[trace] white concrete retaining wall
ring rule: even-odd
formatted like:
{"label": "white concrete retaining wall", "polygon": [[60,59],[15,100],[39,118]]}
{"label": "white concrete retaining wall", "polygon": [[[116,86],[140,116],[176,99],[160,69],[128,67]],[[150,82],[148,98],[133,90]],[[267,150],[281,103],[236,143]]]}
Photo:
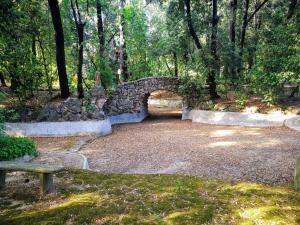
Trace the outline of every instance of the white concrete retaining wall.
{"label": "white concrete retaining wall", "polygon": [[100,121],[83,121],[61,122],[45,122],[23,123],[5,123],[6,129],[6,133],[10,135],[19,136],[67,136],[88,135],[93,134],[101,136],[109,134],[112,132],[111,124],[110,121],[108,119]]}
{"label": "white concrete retaining wall", "polygon": [[131,123],[137,123],[143,121],[148,115],[147,111],[143,111],[138,113],[126,113],[114,116],[112,116],[105,120],[99,121],[87,121],[53,122],[44,122],[22,123],[5,123],[6,129],[6,134],[14,136],[33,136],[45,137],[54,136],[72,136],[95,135],[104,136],[112,133],[112,125],[116,124]]}
{"label": "white concrete retaining wall", "polygon": [[117,124],[132,123],[138,123],[143,121],[148,115],[149,114],[145,111],[142,111],[138,113],[124,113],[119,115],[111,116],[109,118],[111,124],[113,125]]}
{"label": "white concrete retaining wall", "polygon": [[300,116],[296,116],[296,117],[288,119],[285,122],[285,126],[289,127],[290,128],[296,130],[300,132]]}
{"label": "white concrete retaining wall", "polygon": [[[269,114],[251,113],[229,112],[219,112],[199,110],[184,110],[183,114],[182,119],[190,119],[193,121],[191,122],[202,123],[220,125],[230,125],[253,126],[283,126],[286,120],[289,120],[298,116],[286,115],[279,113]],[[290,120],[293,121],[295,120]]]}

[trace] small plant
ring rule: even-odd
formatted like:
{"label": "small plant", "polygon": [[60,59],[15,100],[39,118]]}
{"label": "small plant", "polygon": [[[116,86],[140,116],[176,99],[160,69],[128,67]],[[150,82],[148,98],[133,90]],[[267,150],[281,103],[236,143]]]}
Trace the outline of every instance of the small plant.
{"label": "small plant", "polygon": [[15,158],[21,157],[25,155],[36,156],[37,154],[36,147],[33,141],[27,138],[20,138],[12,137],[4,135],[0,135],[0,144],[1,148],[0,155],[0,161],[7,160],[11,160]]}
{"label": "small plant", "polygon": [[245,94],[243,93],[239,93],[241,94],[238,94],[237,98],[236,103],[239,108],[244,108],[247,102],[248,98],[249,97]]}

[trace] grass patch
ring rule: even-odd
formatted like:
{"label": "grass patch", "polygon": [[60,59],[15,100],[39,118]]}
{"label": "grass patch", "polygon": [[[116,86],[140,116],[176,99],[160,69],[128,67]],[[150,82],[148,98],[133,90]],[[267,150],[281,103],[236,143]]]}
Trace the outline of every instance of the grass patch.
{"label": "grass patch", "polygon": [[[104,174],[77,170],[65,172],[60,174],[56,183],[58,188],[58,193],[47,196],[41,199],[37,197],[29,198],[31,202],[27,208],[10,207],[8,203],[0,204],[0,224],[124,224],[235,224],[300,224],[300,193],[288,188],[267,186],[254,183],[236,182],[228,182],[211,179],[207,180],[189,176],[171,175],[134,175]],[[13,201],[16,190],[8,189],[0,195],[1,199],[4,195]],[[28,194],[24,194],[24,202],[28,202]],[[25,189],[25,193],[31,190]],[[18,198],[20,202],[20,194]]]}

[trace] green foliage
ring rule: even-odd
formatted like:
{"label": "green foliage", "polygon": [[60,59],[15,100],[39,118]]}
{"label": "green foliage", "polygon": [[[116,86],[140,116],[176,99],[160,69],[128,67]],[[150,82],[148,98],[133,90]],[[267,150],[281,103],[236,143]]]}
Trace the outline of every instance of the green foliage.
{"label": "green foliage", "polygon": [[[0,135],[3,134],[5,127],[3,123],[7,120],[13,120],[18,119],[19,116],[14,109],[0,108]],[[7,94],[3,92],[0,91],[0,101],[2,101],[6,99],[7,98]]]}
{"label": "green foliage", "polygon": [[284,83],[287,82],[300,85],[300,65],[299,61],[300,57],[300,36],[298,32],[298,28],[296,24],[292,22],[284,25],[280,20],[285,16],[278,10],[273,17],[276,22],[270,25],[270,30],[266,31],[263,39],[259,43],[257,47],[256,59],[256,63],[252,69],[249,72],[246,77],[249,81],[256,92],[263,95],[266,102],[273,103],[275,102],[277,97],[282,93]]}
{"label": "green foliage", "polygon": [[187,106],[192,107],[196,106],[200,99],[203,98],[206,93],[205,88],[203,84],[204,83],[202,78],[199,76],[189,77],[191,76],[182,76],[181,78],[180,76],[180,81],[178,90],[181,95],[186,99]]}
{"label": "green foliage", "polygon": [[0,153],[0,161],[3,160],[9,160],[27,155],[36,156],[37,154],[35,145],[33,141],[29,139],[25,138],[20,138],[12,137],[4,135],[0,135],[0,144],[1,148]]}
{"label": "green foliage", "polygon": [[244,93],[238,93],[237,96],[236,102],[238,107],[240,108],[244,108],[247,102],[248,98],[248,96]]}

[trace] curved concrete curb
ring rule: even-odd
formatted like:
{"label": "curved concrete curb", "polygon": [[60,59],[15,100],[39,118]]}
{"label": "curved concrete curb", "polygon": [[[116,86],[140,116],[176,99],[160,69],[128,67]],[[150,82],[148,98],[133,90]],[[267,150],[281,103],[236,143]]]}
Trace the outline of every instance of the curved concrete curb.
{"label": "curved concrete curb", "polygon": [[46,136],[44,137],[51,136],[78,136],[94,134],[96,135],[103,136],[111,133],[112,131],[110,120],[108,119],[100,121],[85,121],[63,122],[45,122],[23,123],[5,123],[6,128],[6,132],[8,135],[27,136],[41,136],[39,137]]}
{"label": "curved concrete curb", "polygon": [[190,119],[196,123],[202,123],[218,125],[229,125],[252,126],[258,126],[262,127],[275,126],[283,126],[286,120],[294,118],[295,116],[286,115],[280,114],[270,114],[250,113],[228,112],[219,112],[199,110],[184,110],[182,118],[185,119]]}
{"label": "curved concrete curb", "polygon": [[134,113],[125,113],[117,115],[111,116],[109,118],[111,124],[113,125],[117,124],[132,123],[138,123],[143,121],[148,115],[149,114],[145,111],[140,111],[142,112]]}
{"label": "curved concrete curb", "polygon": [[288,119],[285,122],[285,126],[289,127],[290,128],[296,130],[300,132],[300,116],[296,116],[296,117]]}

